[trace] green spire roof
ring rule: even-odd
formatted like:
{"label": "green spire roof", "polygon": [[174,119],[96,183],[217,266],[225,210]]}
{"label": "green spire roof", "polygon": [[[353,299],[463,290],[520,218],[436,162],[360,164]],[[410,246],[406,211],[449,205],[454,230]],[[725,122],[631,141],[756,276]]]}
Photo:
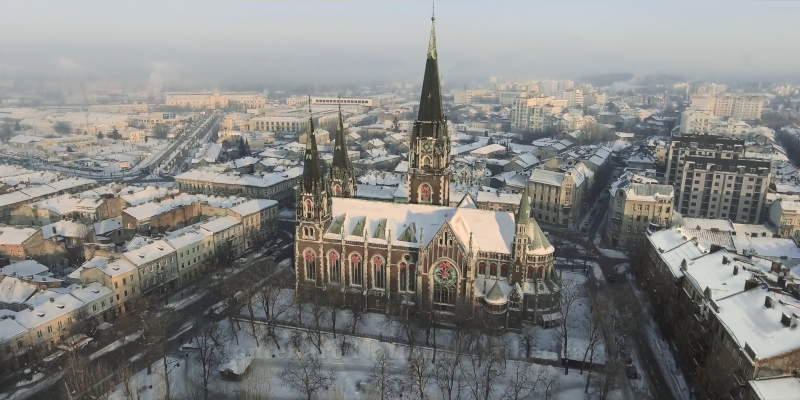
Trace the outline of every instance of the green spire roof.
{"label": "green spire roof", "polygon": [[438,63],[438,57],[435,32],[435,18],[432,17],[432,23],[423,83],[417,120],[422,121],[439,121],[444,119],[441,94],[441,87],[439,78]]}
{"label": "green spire roof", "polygon": [[524,190],[517,214],[516,219],[516,224],[527,224],[530,220],[530,210],[531,206],[530,203],[529,190],[527,186]]}
{"label": "green spire roof", "polygon": [[344,132],[342,111],[341,110],[341,104],[339,104],[339,111],[338,118],[339,116],[338,126],[335,135],[334,148],[332,164],[332,170],[341,169],[348,170],[352,167],[347,153],[347,149]]}
{"label": "green spire roof", "polygon": [[322,191],[324,187],[323,179],[314,131],[313,118],[311,111],[310,96],[309,98],[309,114],[308,131],[305,150],[303,178],[303,188],[306,193],[314,193],[318,191]]}

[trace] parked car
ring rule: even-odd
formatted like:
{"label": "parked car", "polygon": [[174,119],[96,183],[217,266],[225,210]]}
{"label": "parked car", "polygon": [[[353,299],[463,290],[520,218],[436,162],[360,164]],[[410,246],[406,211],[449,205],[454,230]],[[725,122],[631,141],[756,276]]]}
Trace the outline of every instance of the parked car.
{"label": "parked car", "polygon": [[637,370],[635,366],[633,365],[627,365],[625,369],[625,373],[628,379],[639,379],[639,375]]}

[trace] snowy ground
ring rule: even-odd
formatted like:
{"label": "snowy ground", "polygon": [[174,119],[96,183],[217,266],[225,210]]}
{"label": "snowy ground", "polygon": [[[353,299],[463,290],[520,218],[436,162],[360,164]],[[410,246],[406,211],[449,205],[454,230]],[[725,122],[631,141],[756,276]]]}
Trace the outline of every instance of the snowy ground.
{"label": "snowy ground", "polygon": [[[249,324],[243,324],[238,334],[239,344],[230,336],[225,339],[223,354],[235,354],[246,352],[254,354],[254,360],[244,378],[238,382],[223,380],[215,370],[209,385],[211,392],[209,398],[220,399],[247,398],[296,399],[302,396],[283,382],[280,377],[283,370],[295,362],[296,352],[290,344],[290,337],[298,330],[279,328],[275,330],[282,348],[278,350],[274,345],[261,343],[257,348],[250,331]],[[319,393],[317,399],[371,399],[371,390],[376,386],[368,380],[378,353],[383,352],[389,361],[389,371],[395,378],[402,379],[406,377],[408,347],[372,339],[346,336],[353,346],[349,353],[343,357],[340,350],[341,342],[345,336],[340,335],[336,338],[324,334],[321,359],[323,368],[333,373],[334,381],[327,390]],[[530,367],[533,373],[554,381],[553,399],[573,400],[588,398],[584,391],[586,372],[582,375],[575,371],[565,376],[560,368],[510,360],[506,365],[506,372],[493,390],[494,398],[500,399],[508,385],[510,372],[518,365]],[[188,357],[178,357],[171,360],[174,366],[170,371],[170,388],[173,398],[202,398],[201,365],[196,352],[188,352]],[[162,365],[160,361],[152,365],[152,374],[148,375],[146,370],[139,371],[133,377],[129,387],[137,391],[139,400],[162,399],[165,395],[165,384]],[[425,391],[430,398],[439,398],[441,392],[432,378]],[[121,384],[111,395],[110,400],[126,400]],[[319,354],[314,347],[307,345],[301,348],[308,355]],[[220,332],[230,332],[230,326],[225,322],[220,322]],[[259,324],[256,329],[258,335],[265,335],[265,328]],[[433,357],[432,349],[424,349],[425,357]],[[408,395],[412,392],[405,382],[403,394]],[[542,384],[536,395],[543,396],[545,388]],[[595,372],[593,382],[599,382],[602,378]],[[468,388],[462,388],[462,393],[468,399]],[[618,393],[612,393],[611,399],[619,398]],[[458,381],[467,385],[465,377]],[[590,395],[596,390],[592,384]]]}
{"label": "snowy ground", "polygon": [[[334,381],[326,390],[315,397],[322,399],[368,399],[375,385],[369,381],[369,373],[373,371],[377,353],[383,352],[389,361],[390,373],[397,378],[406,378],[409,347],[404,343],[406,337],[399,323],[381,314],[366,313],[358,327],[357,336],[344,335],[340,332],[350,330],[352,318],[351,311],[341,310],[337,313],[337,335],[327,332],[322,334],[322,342],[319,351],[306,340],[307,330],[289,327],[277,327],[275,331],[280,348],[267,338],[265,325],[224,320],[217,323],[219,335],[224,336],[221,354],[252,354],[254,359],[247,374],[240,382],[223,380],[215,369],[209,385],[213,399],[246,398],[294,399],[302,396],[280,379],[282,371],[296,363],[297,352],[291,344],[292,335],[302,335],[304,339],[300,348],[304,356],[319,355],[323,369],[333,373]],[[583,393],[587,375],[571,369],[569,375],[564,375],[564,370],[556,366],[561,348],[558,334],[555,329],[528,327],[521,333],[507,332],[495,339],[507,357],[506,372],[496,386],[492,398],[500,399],[509,384],[510,371],[519,365],[529,367],[543,378],[554,382],[553,398],[566,400],[596,398],[597,385],[603,378],[598,372],[593,373],[590,395]],[[197,350],[188,350],[174,356],[170,373],[170,388],[173,398],[202,398],[201,364]],[[587,298],[579,301],[570,318],[570,346],[567,352],[573,359],[582,360],[587,336],[586,328],[589,312]],[[138,371],[131,380],[130,388],[137,391],[141,400],[164,398],[165,386],[161,362],[153,363],[152,374],[148,375],[146,370]],[[436,334],[439,359],[453,341],[453,332],[439,328]],[[520,360],[525,359],[525,335],[533,336],[533,348],[531,360],[540,360],[538,365]],[[580,273],[564,272],[564,279],[583,284],[587,277]],[[440,393],[435,381],[432,377],[426,391],[430,398],[440,398]],[[298,308],[292,307],[279,319],[289,323],[296,321]],[[283,289],[279,301],[288,306],[295,294],[289,289]],[[595,363],[602,363],[606,356],[602,343],[595,352]],[[309,324],[312,316],[311,305],[305,305],[302,312],[304,323]],[[126,399],[123,389],[120,385],[110,399]],[[343,339],[351,344],[351,350],[344,356],[341,351]],[[253,310],[257,318],[265,316],[262,308],[254,304]],[[544,398],[544,384],[541,384],[533,398]],[[419,346],[427,357],[433,357],[433,348]],[[412,393],[406,379],[403,400]],[[322,326],[330,328],[329,310]],[[465,385],[470,383],[467,375],[458,380]],[[609,399],[621,398],[620,392],[613,392]],[[463,398],[469,398],[468,389],[462,388]],[[424,343],[424,331],[416,335]],[[217,364],[225,363],[228,359],[222,356]],[[253,335],[253,328],[258,339],[258,346]],[[458,369],[468,371],[467,364]],[[245,306],[243,317],[249,314]]]}

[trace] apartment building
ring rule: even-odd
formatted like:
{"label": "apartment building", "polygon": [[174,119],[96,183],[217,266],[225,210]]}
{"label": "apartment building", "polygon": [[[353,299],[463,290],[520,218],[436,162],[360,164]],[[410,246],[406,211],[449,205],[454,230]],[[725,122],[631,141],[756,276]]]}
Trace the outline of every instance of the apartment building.
{"label": "apartment building", "polygon": [[227,93],[166,93],[165,104],[169,106],[184,107],[195,109],[211,109],[226,108],[232,105],[242,105],[248,109],[260,109],[266,107],[267,98],[259,93],[232,92]]}
{"label": "apartment building", "polygon": [[754,255],[740,255],[723,248],[714,250],[699,243],[697,238],[678,228],[647,233],[642,261],[635,270],[655,306],[654,315],[666,334],[674,338],[678,355],[690,370],[689,375],[700,390],[703,398],[745,399],[748,382],[793,374],[800,366],[800,342],[797,335],[797,310],[800,306],[798,277],[779,262]]}
{"label": "apartment building", "polygon": [[764,97],[759,95],[725,93],[714,95],[696,95],[691,97],[691,106],[695,108],[708,110],[712,112],[714,116],[721,117],[728,117],[741,120],[759,120],[763,111],[764,103]]}
{"label": "apartment building", "polygon": [[657,180],[636,175],[630,173],[626,173],[612,185],[609,191],[610,195],[609,208],[605,233],[607,241],[616,248],[635,249],[641,242],[644,233],[653,226],[662,227],[667,227],[671,225],[674,212],[672,208],[674,197],[674,188],[669,185],[658,184]]}
{"label": "apartment building", "polygon": [[579,169],[573,167],[566,169],[557,169],[553,170],[542,168],[537,168],[533,170],[528,181],[528,188],[531,198],[532,212],[536,219],[542,223],[565,227],[574,227],[580,222],[581,210],[585,191],[587,187],[587,181],[585,173]]}
{"label": "apartment building", "polygon": [[673,138],[667,154],[666,182],[675,187],[675,209],[683,215],[691,217],[730,219],[735,222],[746,223],[758,222],[765,204],[767,191],[771,177],[770,161],[745,157],[744,140],[712,135],[687,135]]}
{"label": "apartment building", "polygon": [[542,132],[553,127],[553,117],[558,115],[568,106],[568,100],[564,99],[558,99],[551,97],[521,97],[515,100],[511,110],[511,129],[517,131],[523,131]]}
{"label": "apartment building", "polygon": [[125,258],[117,257],[96,256],[87,261],[69,275],[71,280],[87,284],[94,282],[102,283],[107,288],[111,290],[116,305],[115,314],[121,314],[126,312],[133,306],[132,302],[140,296],[139,275],[136,266]]}
{"label": "apartment building", "polygon": [[123,257],[135,266],[139,274],[140,289],[142,294],[147,294],[157,289],[164,291],[171,291],[177,287],[178,271],[175,249],[164,240],[158,240],[134,250],[123,253]]}
{"label": "apartment building", "polygon": [[784,238],[793,238],[800,241],[800,196],[785,196],[772,202],[769,207],[768,212],[768,218],[770,223],[777,229],[778,235]]}

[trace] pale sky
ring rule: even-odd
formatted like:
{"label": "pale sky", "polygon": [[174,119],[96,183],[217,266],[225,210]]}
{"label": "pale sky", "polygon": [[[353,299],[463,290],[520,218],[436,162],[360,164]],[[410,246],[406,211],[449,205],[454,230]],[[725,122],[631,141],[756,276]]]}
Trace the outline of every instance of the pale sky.
{"label": "pale sky", "polygon": [[[238,84],[345,84],[381,81],[415,81],[421,79],[430,21],[431,1],[400,0],[284,1],[162,1],[4,0],[0,2],[0,79],[40,78],[123,79],[147,80],[150,76],[169,81],[187,80],[215,85]],[[494,76],[519,77],[572,77],[603,72],[668,73],[697,78],[800,79],[800,0],[587,1],[499,0],[441,0],[437,2],[437,29],[441,70],[446,81],[457,82]]]}

